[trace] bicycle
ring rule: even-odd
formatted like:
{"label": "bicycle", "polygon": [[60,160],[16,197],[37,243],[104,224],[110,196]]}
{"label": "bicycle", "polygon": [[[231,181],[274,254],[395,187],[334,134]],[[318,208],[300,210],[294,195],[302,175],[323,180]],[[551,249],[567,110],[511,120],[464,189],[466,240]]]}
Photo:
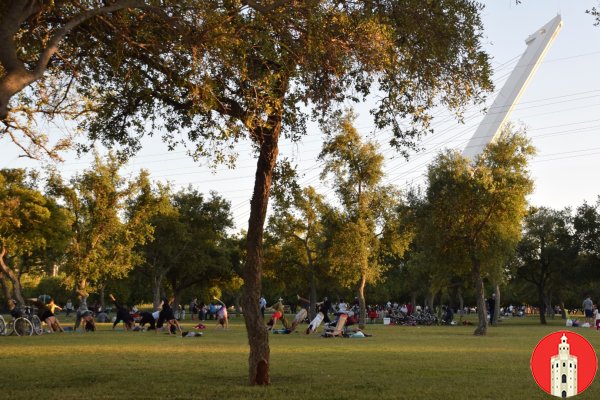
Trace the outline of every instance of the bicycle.
{"label": "bicycle", "polygon": [[40,319],[35,313],[36,311],[37,310],[31,307],[27,306],[23,308],[25,308],[24,317],[28,319],[30,322],[33,328],[34,332],[38,335],[44,334],[44,330]]}
{"label": "bicycle", "polygon": [[33,325],[30,320],[24,317],[22,312],[17,309],[13,309],[11,312],[12,320],[6,324],[2,317],[0,325],[4,324],[3,332],[5,336],[11,336],[14,332],[18,336],[31,336],[34,331]]}

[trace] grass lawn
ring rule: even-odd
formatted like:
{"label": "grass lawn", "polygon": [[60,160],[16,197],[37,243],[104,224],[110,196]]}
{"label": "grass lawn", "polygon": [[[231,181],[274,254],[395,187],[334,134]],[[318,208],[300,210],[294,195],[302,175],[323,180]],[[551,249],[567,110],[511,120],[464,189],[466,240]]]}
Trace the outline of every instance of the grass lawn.
{"label": "grass lawn", "polygon": [[[410,327],[373,325],[365,331],[373,334],[372,338],[351,339],[308,337],[294,333],[290,335],[270,335],[272,386],[265,388],[247,386],[247,370],[248,347],[243,320],[233,317],[229,331],[214,331],[212,320],[201,338],[179,338],[162,333],[118,332],[109,331],[111,324],[101,324],[99,333],[70,333],[26,337],[0,337],[0,399],[129,398],[176,398],[229,399],[249,398],[288,399],[522,399],[551,398],[537,386],[532,376],[529,365],[531,355],[538,341],[551,332],[566,329],[562,320],[549,321],[548,326],[540,326],[537,317],[511,318],[490,329],[487,337],[473,337],[474,327],[452,326]],[[588,328],[569,328],[588,339],[596,350],[600,345],[600,333]],[[600,380],[596,379],[577,399],[600,399]],[[183,327],[188,329],[193,325],[188,319]],[[467,319],[473,321],[476,316],[470,315]]]}

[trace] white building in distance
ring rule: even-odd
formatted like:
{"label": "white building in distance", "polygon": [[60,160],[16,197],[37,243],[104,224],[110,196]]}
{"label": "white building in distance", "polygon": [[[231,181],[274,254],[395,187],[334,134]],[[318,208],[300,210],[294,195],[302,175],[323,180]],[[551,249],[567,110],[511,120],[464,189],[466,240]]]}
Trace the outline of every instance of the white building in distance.
{"label": "white building in distance", "polygon": [[555,396],[564,398],[573,396],[577,394],[577,357],[570,355],[570,346],[567,342],[567,338],[565,334],[563,334],[559,346],[559,354],[551,357],[551,394]]}

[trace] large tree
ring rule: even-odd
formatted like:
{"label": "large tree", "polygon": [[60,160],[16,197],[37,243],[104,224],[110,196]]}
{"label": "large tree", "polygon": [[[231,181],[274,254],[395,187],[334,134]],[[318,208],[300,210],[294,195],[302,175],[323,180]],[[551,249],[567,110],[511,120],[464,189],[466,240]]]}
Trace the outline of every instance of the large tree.
{"label": "large tree", "polygon": [[533,181],[527,168],[528,161],[536,152],[523,131],[514,131],[507,125],[496,142],[488,145],[485,152],[474,160],[465,159],[458,152],[449,150],[439,154],[428,168],[426,185],[427,189],[427,203],[423,218],[422,229],[427,236],[428,250],[440,261],[435,264],[460,271],[470,270],[475,287],[479,322],[474,335],[484,335],[488,332],[485,307],[484,276],[495,277],[505,265],[520,239],[522,219],[526,213],[527,201],[525,197],[533,192]]}
{"label": "large tree", "polygon": [[105,161],[97,154],[91,168],[77,174],[65,182],[56,170],[51,170],[48,179],[47,190],[50,195],[63,205],[70,219],[70,226],[73,237],[67,252],[66,270],[67,274],[65,283],[72,287],[77,285],[82,289],[87,285],[92,287],[107,278],[113,279],[125,276],[134,265],[142,262],[140,254],[133,248],[152,238],[153,228],[148,221],[159,208],[160,203],[153,194],[147,172],[142,171],[136,179],[129,181],[119,174],[123,163],[110,153]]}
{"label": "large tree", "polygon": [[405,154],[415,144],[413,140],[428,128],[432,110],[438,103],[460,113],[470,100],[481,100],[481,91],[490,89],[488,57],[481,49],[482,26],[480,16],[482,5],[470,0],[436,0],[425,5],[419,0],[347,1],[314,0],[307,2],[289,0],[259,3],[247,1],[206,2],[206,9],[212,10],[211,19],[200,13],[186,13],[185,24],[199,40],[186,42],[186,35],[172,35],[159,46],[142,46],[147,36],[132,29],[135,19],[122,18],[101,30],[91,30],[87,33],[97,41],[110,41],[103,31],[116,29],[125,35],[111,35],[110,40],[120,50],[115,57],[98,57],[89,66],[91,79],[83,93],[97,100],[99,113],[86,127],[91,138],[109,144],[123,144],[125,150],[136,149],[150,122],[153,134],[161,134],[172,147],[183,138],[195,143],[194,155],[218,162],[228,161],[235,156],[235,143],[246,138],[253,142],[258,155],[254,192],[250,205],[243,303],[245,321],[250,342],[249,373],[251,384],[269,385],[269,353],[268,338],[258,304],[261,286],[263,231],[280,136],[297,140],[305,133],[306,117],[299,105],[309,105],[315,118],[326,116],[335,105],[347,100],[362,100],[375,90],[379,90],[380,100],[372,113],[378,128],[391,127],[394,137],[391,144]]}
{"label": "large tree", "polygon": [[0,173],[0,277],[4,294],[11,310],[15,305],[10,296],[6,278],[11,281],[13,293],[18,306],[24,306],[24,300],[21,294],[21,276],[32,261],[32,255],[42,250],[46,250],[51,244],[56,244],[57,250],[68,235],[67,217],[52,199],[45,196],[37,188],[37,174],[29,174],[23,169],[2,169]]}
{"label": "large tree", "polygon": [[365,284],[378,282],[389,265],[383,255],[392,252],[401,258],[410,241],[407,236],[400,234],[396,209],[400,206],[399,191],[392,186],[382,185],[384,158],[377,143],[362,140],[353,124],[357,116],[350,110],[327,124],[326,132],[332,135],[324,144],[318,159],[324,163],[321,180],[331,179],[333,188],[339,200],[339,206],[332,209],[328,218],[330,235],[329,236],[328,263],[345,286],[358,285],[358,294],[360,309],[360,328],[364,329],[366,321],[366,304],[364,294]]}
{"label": "large tree", "polygon": [[531,211],[524,219],[523,236],[516,249],[517,259],[516,263],[517,267],[516,272],[518,277],[530,283],[536,287],[539,301],[539,314],[541,324],[546,324],[546,311],[554,312],[551,305],[551,296],[547,290],[553,287],[558,290],[559,279],[564,277],[564,270],[574,266],[577,258],[577,252],[573,246],[572,223],[572,217],[569,209],[559,211],[542,207]]}

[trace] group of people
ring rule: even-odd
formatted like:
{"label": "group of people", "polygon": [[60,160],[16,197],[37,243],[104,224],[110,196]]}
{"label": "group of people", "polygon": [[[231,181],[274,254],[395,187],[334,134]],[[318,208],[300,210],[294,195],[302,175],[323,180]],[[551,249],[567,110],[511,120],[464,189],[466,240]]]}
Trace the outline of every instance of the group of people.
{"label": "group of people", "polygon": [[220,312],[221,308],[225,307],[219,299],[220,304],[216,304],[216,302],[211,302],[207,304],[203,302],[198,302],[197,297],[194,297],[190,303],[188,310],[192,316],[192,320],[195,320],[197,315],[198,320],[202,320],[202,321],[218,319],[218,313]]}

